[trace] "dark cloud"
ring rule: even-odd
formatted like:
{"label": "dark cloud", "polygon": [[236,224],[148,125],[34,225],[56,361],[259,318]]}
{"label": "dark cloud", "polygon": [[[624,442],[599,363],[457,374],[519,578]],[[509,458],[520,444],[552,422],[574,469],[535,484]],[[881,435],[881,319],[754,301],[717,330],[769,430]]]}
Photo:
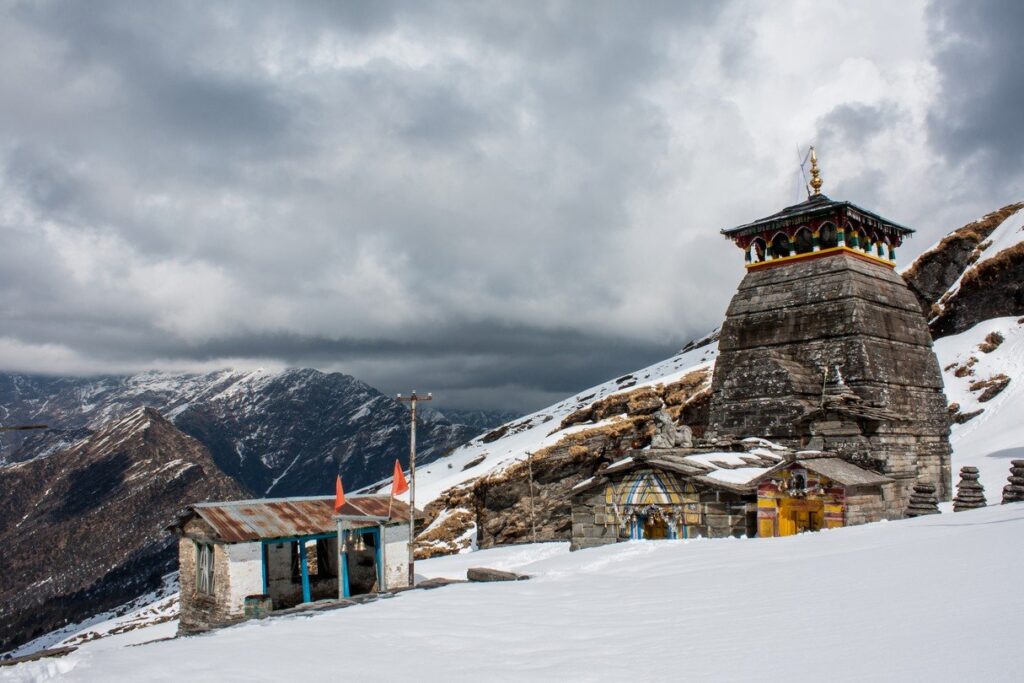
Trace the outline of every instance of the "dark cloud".
{"label": "dark cloud", "polygon": [[[535,407],[662,358],[718,324],[742,270],[741,257],[717,232],[790,203],[793,149],[817,118],[822,147],[868,149],[907,123],[908,109],[898,97],[862,98],[857,87],[814,93],[850,61],[889,77],[896,68],[847,42],[808,61],[803,53],[780,66],[805,14],[740,3],[517,3],[497,2],[129,3],[15,2],[0,7],[0,93],[0,317],[0,367],[56,373],[269,363],[344,370],[386,390],[430,389],[449,405]],[[834,156],[828,186],[868,205],[885,205],[896,165],[883,156],[841,176]],[[749,98],[767,85],[789,93]],[[921,21],[897,6],[894,20]],[[842,77],[861,85],[866,68]]]}
{"label": "dark cloud", "polygon": [[932,3],[929,13],[930,36],[936,47],[935,63],[940,72],[942,106],[934,109],[929,117],[929,132],[934,144],[956,163],[979,161],[977,170],[988,177],[1005,178],[1009,174],[1019,177],[1024,150],[1024,128],[1019,124],[1024,106],[1024,52],[1021,48],[1021,30],[1024,25],[1024,4],[1016,0],[953,0]]}

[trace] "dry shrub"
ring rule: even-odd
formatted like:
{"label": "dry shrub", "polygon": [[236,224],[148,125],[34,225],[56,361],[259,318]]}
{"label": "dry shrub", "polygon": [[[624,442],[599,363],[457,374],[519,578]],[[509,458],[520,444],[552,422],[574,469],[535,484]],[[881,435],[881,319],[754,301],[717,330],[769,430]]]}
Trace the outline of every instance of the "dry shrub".
{"label": "dry shrub", "polygon": [[972,356],[962,365],[961,365],[955,370],[954,375],[959,378],[974,374],[973,366],[978,362],[978,358]]}
{"label": "dry shrub", "polygon": [[569,455],[574,458],[583,458],[589,455],[590,453],[589,449],[581,445],[575,444],[569,447]]}
{"label": "dry shrub", "polygon": [[1004,340],[1003,335],[997,331],[993,331],[987,335],[983,343],[978,346],[979,350],[984,353],[990,353],[1000,346]]}

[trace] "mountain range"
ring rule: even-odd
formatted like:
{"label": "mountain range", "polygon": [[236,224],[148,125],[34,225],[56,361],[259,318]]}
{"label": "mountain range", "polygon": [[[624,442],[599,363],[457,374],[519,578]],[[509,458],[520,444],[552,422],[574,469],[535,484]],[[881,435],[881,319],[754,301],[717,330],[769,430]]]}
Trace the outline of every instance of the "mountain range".
{"label": "mountain range", "polygon": [[[0,432],[0,536],[6,550],[0,557],[0,652],[150,591],[163,575],[176,569],[175,544],[165,529],[186,504],[208,500],[321,494],[333,491],[334,479],[340,473],[349,491],[389,476],[396,457],[407,463],[410,412],[406,406],[349,375],[302,369],[280,372],[227,370],[203,374],[144,373],[120,377],[70,378],[0,374],[0,424],[48,424],[46,431]],[[506,413],[491,415],[485,411],[425,410],[420,413],[417,435],[419,462],[427,463],[510,416]]]}
{"label": "mountain range", "polygon": [[[309,369],[297,369],[280,372],[227,370],[202,374],[171,374],[151,372],[121,377],[70,378],[0,374],[0,424],[47,423],[51,428],[43,432],[9,432],[0,436],[0,463],[25,462],[66,448],[137,407],[152,407],[208,448],[217,466],[247,489],[260,496],[310,495],[332,490],[334,478],[340,471],[348,488],[360,488],[390,473],[393,460],[408,453],[408,407],[352,376]],[[416,434],[420,462],[428,462],[506,418],[507,414],[492,416],[484,411],[424,412]],[[461,423],[447,416],[465,416],[469,423]]]}

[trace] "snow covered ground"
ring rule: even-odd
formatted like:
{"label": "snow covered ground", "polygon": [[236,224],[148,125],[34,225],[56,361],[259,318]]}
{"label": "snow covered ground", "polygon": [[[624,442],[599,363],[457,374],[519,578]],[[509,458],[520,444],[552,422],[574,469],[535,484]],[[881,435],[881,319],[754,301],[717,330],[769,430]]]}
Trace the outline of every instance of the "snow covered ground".
{"label": "snow covered ground", "polygon": [[[1024,596],[1019,579],[1024,560],[1024,503],[966,512],[855,527],[777,539],[631,542],[568,554],[564,544],[508,547],[419,563],[422,574],[461,576],[468,566],[495,566],[527,572],[534,577],[528,582],[457,585],[418,592],[333,612],[252,622],[206,635],[125,647],[120,635],[87,644],[67,657],[0,669],[0,681],[190,681],[381,680],[462,681],[749,680],[771,676],[793,680],[1020,681],[1019,654],[1024,631]],[[154,638],[165,635],[166,624],[130,634],[134,641],[150,629]]]}

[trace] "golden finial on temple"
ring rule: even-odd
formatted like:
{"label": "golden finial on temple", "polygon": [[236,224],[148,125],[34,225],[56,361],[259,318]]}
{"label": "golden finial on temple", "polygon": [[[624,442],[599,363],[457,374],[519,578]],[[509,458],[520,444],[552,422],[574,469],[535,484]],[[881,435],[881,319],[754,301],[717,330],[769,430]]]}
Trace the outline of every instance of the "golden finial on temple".
{"label": "golden finial on temple", "polygon": [[813,189],[813,195],[816,196],[821,194],[821,187],[823,183],[817,164],[817,158],[814,146],[810,146],[810,157],[811,167],[810,171],[811,175],[810,185]]}

